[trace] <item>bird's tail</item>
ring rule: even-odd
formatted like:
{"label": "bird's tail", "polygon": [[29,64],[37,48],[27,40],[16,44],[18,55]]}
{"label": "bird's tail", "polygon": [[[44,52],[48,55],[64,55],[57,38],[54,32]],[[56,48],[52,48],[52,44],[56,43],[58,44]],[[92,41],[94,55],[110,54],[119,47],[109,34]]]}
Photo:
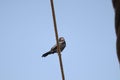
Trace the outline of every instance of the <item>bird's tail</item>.
{"label": "bird's tail", "polygon": [[52,54],[52,52],[50,51],[45,53],[41,56],[44,57],[45,57],[49,55],[50,54]]}

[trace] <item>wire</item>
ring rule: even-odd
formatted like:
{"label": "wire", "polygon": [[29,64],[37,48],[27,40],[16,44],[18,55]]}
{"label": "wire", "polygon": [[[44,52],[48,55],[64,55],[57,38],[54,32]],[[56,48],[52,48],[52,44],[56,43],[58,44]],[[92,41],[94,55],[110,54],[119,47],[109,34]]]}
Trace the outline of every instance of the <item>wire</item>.
{"label": "wire", "polygon": [[54,7],[53,0],[50,0],[51,4],[52,13],[54,25],[55,37],[56,37],[57,49],[59,60],[60,68],[61,70],[62,80],[65,80],[64,71],[62,61],[61,53],[59,44],[58,37],[57,25],[56,20]]}

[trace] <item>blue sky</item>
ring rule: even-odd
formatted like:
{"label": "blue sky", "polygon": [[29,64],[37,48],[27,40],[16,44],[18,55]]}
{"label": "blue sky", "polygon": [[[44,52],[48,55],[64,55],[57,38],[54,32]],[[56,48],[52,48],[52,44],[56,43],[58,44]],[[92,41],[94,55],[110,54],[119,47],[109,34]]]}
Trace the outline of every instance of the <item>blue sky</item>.
{"label": "blue sky", "polygon": [[[57,24],[58,28],[59,36],[64,36],[66,41],[67,45],[62,54],[65,76],[66,80],[120,80],[120,71],[119,64],[117,59],[116,50],[116,37],[114,27],[114,11],[112,5],[111,0],[87,0],[89,1],[81,0],[54,0],[56,15]],[[50,0],[0,0],[0,80],[61,80],[61,76],[58,57],[57,54],[51,55],[45,58],[42,58],[41,55],[49,50],[55,43],[55,39],[51,9],[50,4]]]}

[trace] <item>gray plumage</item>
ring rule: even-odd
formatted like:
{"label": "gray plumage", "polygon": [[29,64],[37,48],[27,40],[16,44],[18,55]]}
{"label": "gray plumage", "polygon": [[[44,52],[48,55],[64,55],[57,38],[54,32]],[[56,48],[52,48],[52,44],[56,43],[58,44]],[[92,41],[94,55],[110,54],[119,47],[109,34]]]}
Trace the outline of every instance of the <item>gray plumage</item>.
{"label": "gray plumage", "polygon": [[[42,55],[42,57],[45,57],[51,54],[57,53],[57,44],[53,46],[50,51],[47,52]],[[64,38],[62,37],[59,38],[59,42],[61,53],[66,46],[66,43]]]}

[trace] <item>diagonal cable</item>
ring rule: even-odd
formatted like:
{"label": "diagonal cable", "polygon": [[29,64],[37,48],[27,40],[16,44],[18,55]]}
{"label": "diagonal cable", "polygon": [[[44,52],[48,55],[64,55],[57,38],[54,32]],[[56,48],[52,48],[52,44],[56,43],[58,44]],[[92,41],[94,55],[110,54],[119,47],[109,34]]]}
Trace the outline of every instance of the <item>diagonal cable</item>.
{"label": "diagonal cable", "polygon": [[62,80],[65,80],[64,71],[62,61],[61,53],[59,44],[58,37],[57,25],[56,20],[54,7],[53,0],[50,0],[51,4],[52,13],[54,25],[55,37],[56,37],[57,49],[59,59],[60,67],[61,70]]}

